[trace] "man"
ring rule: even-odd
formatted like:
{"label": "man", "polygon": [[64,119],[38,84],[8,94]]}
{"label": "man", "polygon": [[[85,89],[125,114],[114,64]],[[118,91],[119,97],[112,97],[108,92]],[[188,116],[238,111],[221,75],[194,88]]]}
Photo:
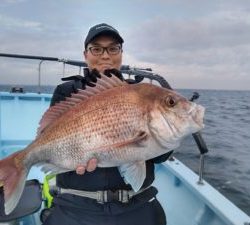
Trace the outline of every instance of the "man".
{"label": "man", "polygon": [[[126,185],[124,181],[116,167],[108,168],[97,168],[98,163],[95,158],[91,159],[86,165],[79,165],[75,171],[68,172],[63,174],[57,175],[57,186],[63,190],[65,194],[59,194],[54,199],[54,205],[51,213],[44,223],[46,225],[58,224],[63,225],[146,225],[165,225],[166,221],[165,214],[160,204],[156,198],[157,189],[151,186],[154,179],[154,163],[161,163],[167,159],[168,154],[146,161],[147,175],[141,190],[137,193],[133,192],[130,185]],[[78,88],[85,88],[86,85],[93,85],[99,72],[107,74],[112,73],[122,79],[122,75],[119,71],[122,63],[122,48],[123,40],[118,31],[111,26],[103,23],[95,26],[90,29],[84,43],[84,56],[88,67],[85,71],[85,78],[73,77],[73,80],[60,85],[56,89],[52,98],[51,105],[56,103],[71,95]],[[101,200],[97,198],[97,193],[102,196]]]}

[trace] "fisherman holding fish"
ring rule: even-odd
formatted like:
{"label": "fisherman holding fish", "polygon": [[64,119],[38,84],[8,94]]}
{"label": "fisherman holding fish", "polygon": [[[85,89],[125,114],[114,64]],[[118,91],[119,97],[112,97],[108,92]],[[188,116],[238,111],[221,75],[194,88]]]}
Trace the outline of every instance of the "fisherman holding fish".
{"label": "fisherman holding fish", "polygon": [[50,174],[56,174],[57,195],[53,198],[53,206],[43,224],[50,225],[166,225],[166,219],[165,212],[156,197],[158,191],[152,184],[154,180],[154,164],[166,161],[169,156],[169,152],[179,146],[181,139],[203,128],[203,122],[204,108],[190,101],[173,91],[152,84],[142,83],[130,84],[131,80],[125,80],[119,70],[122,63],[122,46],[124,41],[117,30],[110,25],[102,23],[90,28],[84,43],[84,55],[88,68],[84,70],[84,77],[78,76],[69,77],[71,80],[57,86],[53,95],[50,108],[46,111],[41,120],[36,139],[24,149],[11,155],[0,161],[0,184],[3,185],[6,215],[10,214],[15,208],[20,199],[28,172],[33,165],[41,165],[44,172]]}
{"label": "fisherman holding fish", "polygon": [[[156,199],[157,189],[151,186],[154,179],[154,163],[159,163],[167,160],[167,154],[146,162],[146,178],[140,192],[126,202],[122,203],[122,199],[127,197],[123,196],[119,199],[119,194],[126,195],[133,192],[130,185],[125,183],[120,174],[117,167],[105,168],[96,168],[98,161],[94,158],[88,161],[87,165],[79,165],[75,172],[69,172],[57,175],[57,185],[62,188],[67,189],[81,190],[84,196],[84,191],[93,193],[99,191],[102,195],[109,194],[104,201],[99,202],[96,200],[86,197],[80,197],[73,194],[65,194],[57,197],[52,213],[44,224],[49,225],[56,224],[74,225],[78,224],[95,225],[111,225],[115,224],[120,225],[162,225],[166,224],[165,214],[158,200]],[[85,70],[85,78],[89,81],[94,81],[97,72],[105,73],[114,72],[118,77],[122,77],[119,71],[122,63],[122,45],[124,41],[116,29],[109,25],[103,23],[92,27],[89,32],[84,43],[85,48],[84,53],[85,61],[88,65],[88,69]],[[54,93],[51,104],[52,105],[70,95],[74,90],[72,87],[76,81],[72,81],[58,86]],[[86,80],[82,80],[83,86],[87,85]]]}

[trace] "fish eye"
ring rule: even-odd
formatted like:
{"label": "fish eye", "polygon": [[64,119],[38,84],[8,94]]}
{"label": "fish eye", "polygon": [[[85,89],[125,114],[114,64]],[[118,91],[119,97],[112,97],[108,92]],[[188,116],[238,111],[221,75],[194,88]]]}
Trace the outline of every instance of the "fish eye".
{"label": "fish eye", "polygon": [[169,107],[174,107],[177,103],[177,102],[174,97],[170,96],[168,96],[165,100],[166,105]]}

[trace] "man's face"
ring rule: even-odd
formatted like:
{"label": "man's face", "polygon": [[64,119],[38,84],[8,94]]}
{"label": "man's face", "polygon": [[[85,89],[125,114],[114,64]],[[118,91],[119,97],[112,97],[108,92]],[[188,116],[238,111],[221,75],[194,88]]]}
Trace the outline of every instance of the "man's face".
{"label": "man's face", "polygon": [[116,42],[118,41],[112,37],[106,36],[101,36],[96,38],[87,45],[87,48],[84,52],[85,60],[88,65],[89,69],[91,70],[95,68],[96,69],[100,72],[104,72],[105,69],[111,69],[113,68],[119,70],[121,66],[122,60],[122,49],[117,53],[119,54],[108,54],[107,49],[102,53],[104,54],[97,55],[93,55],[90,49],[88,48],[95,47],[110,47],[108,48],[112,50],[116,48],[121,45],[120,44]]}

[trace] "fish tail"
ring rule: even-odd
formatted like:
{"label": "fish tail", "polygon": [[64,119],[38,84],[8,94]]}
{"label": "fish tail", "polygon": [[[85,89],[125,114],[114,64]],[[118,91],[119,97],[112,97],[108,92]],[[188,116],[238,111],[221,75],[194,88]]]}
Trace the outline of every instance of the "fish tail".
{"label": "fish tail", "polygon": [[5,209],[5,214],[7,215],[11,213],[15,208],[17,205],[18,201],[19,201],[24,188],[25,182],[28,172],[28,171],[25,167],[23,160],[27,152],[23,151],[19,151],[2,160],[0,160],[0,186],[3,186],[5,205],[4,203]]}

